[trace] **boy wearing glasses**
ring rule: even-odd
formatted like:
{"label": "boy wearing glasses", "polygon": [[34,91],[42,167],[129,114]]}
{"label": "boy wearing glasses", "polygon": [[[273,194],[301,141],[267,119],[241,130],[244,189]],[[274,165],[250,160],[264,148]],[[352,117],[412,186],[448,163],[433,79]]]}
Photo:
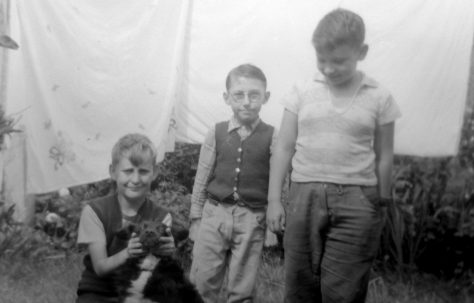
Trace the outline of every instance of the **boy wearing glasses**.
{"label": "boy wearing glasses", "polygon": [[264,123],[259,117],[260,108],[268,101],[270,93],[266,91],[266,77],[259,68],[250,64],[243,64],[231,70],[226,79],[226,91],[223,95],[225,103],[231,107],[233,114],[230,120],[218,123],[208,133],[202,146],[193,190],[190,216],[191,220],[190,237],[194,242],[193,259],[190,275],[191,280],[197,287],[205,302],[218,302],[219,295],[227,266],[228,272],[226,302],[252,302],[257,273],[264,241],[270,157],[271,146],[275,139],[274,128]]}

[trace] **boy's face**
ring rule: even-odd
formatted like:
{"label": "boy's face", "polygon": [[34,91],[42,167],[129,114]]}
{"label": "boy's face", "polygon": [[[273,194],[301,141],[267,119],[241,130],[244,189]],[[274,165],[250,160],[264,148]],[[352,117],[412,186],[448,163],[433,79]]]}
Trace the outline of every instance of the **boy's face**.
{"label": "boy's face", "polygon": [[118,195],[130,202],[141,201],[145,198],[149,191],[152,182],[156,176],[154,161],[151,157],[145,158],[140,164],[136,165],[132,163],[127,155],[121,157],[115,167],[110,166],[110,177],[116,182]]}
{"label": "boy's face", "polygon": [[318,69],[322,73],[329,84],[334,87],[344,87],[350,85],[356,74],[358,61],[363,60],[367,53],[369,47],[365,44],[359,47],[353,46],[347,44],[343,44],[331,49],[323,47],[317,48],[316,52]]}
{"label": "boy's face", "polygon": [[250,125],[258,119],[261,106],[268,101],[270,94],[266,89],[263,81],[254,78],[240,77],[231,77],[231,84],[228,90],[223,95],[226,104],[230,105],[236,119],[241,123],[245,125]]}

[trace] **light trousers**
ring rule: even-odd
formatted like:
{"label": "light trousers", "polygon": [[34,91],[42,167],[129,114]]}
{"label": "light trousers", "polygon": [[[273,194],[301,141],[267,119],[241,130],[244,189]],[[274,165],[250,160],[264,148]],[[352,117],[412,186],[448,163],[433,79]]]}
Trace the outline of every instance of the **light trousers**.
{"label": "light trousers", "polygon": [[190,278],[206,303],[217,303],[227,267],[228,267],[227,286],[227,302],[254,302],[254,291],[265,234],[265,219],[266,209],[255,210],[238,204],[212,203],[208,201],[204,206],[200,226],[193,250],[193,260],[190,274]]}

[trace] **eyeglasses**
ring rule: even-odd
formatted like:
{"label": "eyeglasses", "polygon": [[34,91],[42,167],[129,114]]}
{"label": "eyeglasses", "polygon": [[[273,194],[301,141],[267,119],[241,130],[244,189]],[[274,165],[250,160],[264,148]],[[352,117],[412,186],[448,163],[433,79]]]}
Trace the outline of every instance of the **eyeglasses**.
{"label": "eyeglasses", "polygon": [[239,91],[240,92],[235,92],[230,94],[233,100],[238,103],[242,103],[245,101],[246,95],[250,103],[257,103],[261,101],[262,101],[263,97],[259,92],[249,92],[247,93]]}

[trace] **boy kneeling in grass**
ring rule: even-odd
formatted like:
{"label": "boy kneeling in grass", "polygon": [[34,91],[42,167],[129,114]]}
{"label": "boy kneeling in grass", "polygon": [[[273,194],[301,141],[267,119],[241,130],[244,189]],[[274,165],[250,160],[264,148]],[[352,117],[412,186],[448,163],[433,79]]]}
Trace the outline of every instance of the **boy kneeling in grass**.
{"label": "boy kneeling in grass", "polygon": [[[115,289],[112,272],[129,259],[136,257],[143,253],[139,238],[135,236],[121,246],[111,244],[121,242],[113,240],[117,231],[130,224],[137,224],[144,221],[160,220],[170,228],[172,221],[170,213],[154,204],[147,196],[150,191],[150,185],[157,175],[156,158],[156,150],[152,142],[146,137],[140,134],[128,134],[121,138],[112,149],[112,162],[109,169],[111,178],[116,182],[116,192],[110,195],[92,200],[83,209],[79,225],[78,236],[78,243],[87,245],[88,253],[84,258],[84,268],[77,292],[78,297],[76,303],[97,302],[117,302],[118,295]],[[160,237],[160,255],[171,255],[175,249],[173,236]]]}

